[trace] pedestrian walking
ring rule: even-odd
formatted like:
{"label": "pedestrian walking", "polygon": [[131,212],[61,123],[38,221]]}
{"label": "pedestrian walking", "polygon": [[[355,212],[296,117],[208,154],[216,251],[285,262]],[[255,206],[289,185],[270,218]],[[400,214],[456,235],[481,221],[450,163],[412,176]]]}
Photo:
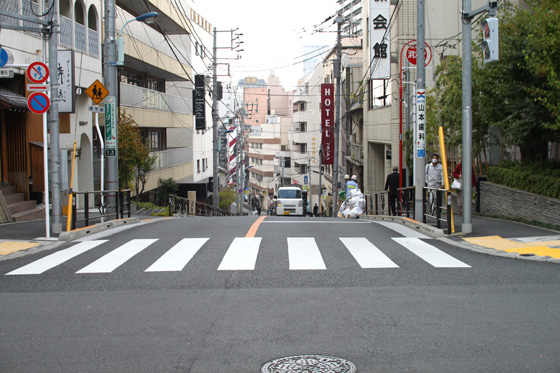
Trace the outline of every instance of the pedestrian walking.
{"label": "pedestrian walking", "polygon": [[[462,205],[463,201],[462,194],[462,189],[463,185],[462,178],[462,162],[459,162],[455,168],[453,172],[453,178],[458,180],[461,186],[461,188],[455,189],[455,190],[457,194],[457,203],[459,210],[459,214],[462,214]],[[473,189],[475,189],[477,184],[475,171],[473,166],[472,171],[472,177],[471,175],[472,181],[472,185]]]}
{"label": "pedestrian walking", "polygon": [[389,215],[397,216],[396,204],[398,193],[398,189],[400,180],[399,176],[398,167],[394,165],[393,172],[387,176],[385,187],[385,190],[388,191]]}
{"label": "pedestrian walking", "polygon": [[316,202],[313,208],[313,216],[316,217],[318,216],[318,206]]}

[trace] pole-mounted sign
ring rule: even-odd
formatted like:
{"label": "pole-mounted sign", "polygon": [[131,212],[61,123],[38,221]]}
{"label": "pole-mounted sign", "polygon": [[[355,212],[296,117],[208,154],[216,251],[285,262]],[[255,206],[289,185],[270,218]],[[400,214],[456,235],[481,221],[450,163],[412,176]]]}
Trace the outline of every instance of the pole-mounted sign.
{"label": "pole-mounted sign", "polygon": [[110,96],[105,99],[105,157],[112,157],[116,156],[117,146],[116,133],[117,127],[117,123],[115,103],[115,96]]}
{"label": "pole-mounted sign", "polygon": [[202,130],[202,131],[206,130],[205,107],[206,107],[205,98],[205,75],[195,75],[195,84],[193,92],[193,112],[195,119],[195,128],[197,131]]}
{"label": "pole-mounted sign", "polygon": [[321,121],[322,143],[322,165],[333,165],[335,157],[334,150],[334,114],[335,109],[334,102],[334,84],[321,84]]}
{"label": "pole-mounted sign", "polygon": [[42,62],[38,61],[30,64],[26,71],[26,75],[29,80],[33,83],[40,84],[46,82],[49,76],[49,70],[46,64]]}
{"label": "pole-mounted sign", "polygon": [[27,103],[28,103],[28,107],[30,111],[36,114],[42,114],[49,110],[50,104],[50,100],[46,93],[42,92],[33,92],[29,97]]}

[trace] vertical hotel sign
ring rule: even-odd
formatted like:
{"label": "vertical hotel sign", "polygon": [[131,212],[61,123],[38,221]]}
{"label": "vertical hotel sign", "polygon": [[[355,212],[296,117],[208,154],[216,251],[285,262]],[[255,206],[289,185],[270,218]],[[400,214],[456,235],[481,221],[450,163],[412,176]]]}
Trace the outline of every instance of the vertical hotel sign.
{"label": "vertical hotel sign", "polygon": [[389,79],[391,74],[390,63],[391,46],[390,43],[390,27],[389,23],[390,17],[390,0],[370,0],[370,20],[369,24],[370,44],[370,59],[371,63],[370,70],[372,79]]}
{"label": "vertical hotel sign", "polygon": [[321,121],[322,143],[322,165],[333,165],[335,156],[334,151],[334,84],[321,84]]}
{"label": "vertical hotel sign", "polygon": [[193,92],[193,112],[195,119],[195,130],[206,130],[205,107],[206,107],[205,100],[205,75],[195,75],[195,84]]}

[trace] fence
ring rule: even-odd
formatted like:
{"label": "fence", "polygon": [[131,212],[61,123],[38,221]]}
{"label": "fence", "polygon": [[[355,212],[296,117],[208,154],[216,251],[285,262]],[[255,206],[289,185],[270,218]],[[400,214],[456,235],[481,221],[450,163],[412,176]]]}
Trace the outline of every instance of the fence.
{"label": "fence", "polygon": [[448,234],[451,234],[451,221],[452,215],[450,190],[425,187],[424,186],[422,195],[423,199],[423,223],[427,223],[427,218],[431,218],[436,220],[436,227],[440,229],[443,221],[447,224],[447,230]]}
{"label": "fence", "polygon": [[[387,191],[383,191],[365,195],[366,202],[365,213],[367,214],[382,215],[389,215],[388,195]],[[405,216],[409,218],[414,218],[414,194],[415,186],[398,189],[400,198],[397,198],[397,214],[400,216]]]}
{"label": "fence", "polygon": [[[131,191],[128,189],[123,191],[112,190],[88,192],[72,192],[73,197],[71,229],[76,229],[79,223],[84,223],[84,227],[96,222],[103,222],[112,218],[117,219],[126,217],[131,218]],[[107,201],[107,197],[116,197],[116,205],[110,205],[100,202],[97,206],[97,211],[91,212],[89,204],[90,195],[93,195],[95,199],[99,198],[100,201]],[[83,209],[77,209],[78,201],[78,196],[83,202]],[[79,213],[80,218],[77,217]]]}
{"label": "fence", "polygon": [[169,216],[176,214],[194,216],[227,216],[231,215],[228,212],[208,204],[203,203],[195,201],[189,200],[185,198],[174,195],[170,195],[169,200]]}

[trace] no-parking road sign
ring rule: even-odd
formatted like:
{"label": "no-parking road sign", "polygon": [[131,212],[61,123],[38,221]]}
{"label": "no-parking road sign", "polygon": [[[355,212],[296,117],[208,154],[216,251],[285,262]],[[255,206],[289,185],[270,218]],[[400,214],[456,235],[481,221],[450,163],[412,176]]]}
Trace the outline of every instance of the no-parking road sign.
{"label": "no-parking road sign", "polygon": [[36,114],[43,114],[49,109],[50,105],[50,100],[48,96],[43,92],[33,92],[29,97],[27,103],[28,103],[28,107],[30,111]]}
{"label": "no-parking road sign", "polygon": [[26,75],[30,81],[37,84],[44,83],[48,79],[49,75],[49,70],[46,64],[42,62],[38,61],[30,64],[26,71]]}

